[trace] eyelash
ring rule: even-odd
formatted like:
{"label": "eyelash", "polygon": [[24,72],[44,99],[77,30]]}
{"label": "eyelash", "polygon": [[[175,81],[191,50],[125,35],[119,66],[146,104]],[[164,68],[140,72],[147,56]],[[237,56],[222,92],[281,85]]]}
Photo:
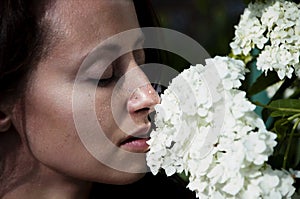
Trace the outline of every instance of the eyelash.
{"label": "eyelash", "polygon": [[[102,79],[94,79],[94,81],[96,81],[98,87],[103,87],[107,86],[117,78],[114,73],[114,72],[113,70],[111,77]],[[134,54],[134,58],[137,64],[140,65],[145,63],[143,51],[142,53],[138,51],[135,51]],[[115,61],[111,64],[113,65],[108,67],[112,67],[115,68],[114,65],[115,65],[117,61]]]}
{"label": "eyelash", "polygon": [[100,78],[97,82],[97,86],[99,87],[103,87],[108,86],[112,81],[113,83],[113,79],[114,81],[116,77],[115,76],[113,68],[114,68],[115,62],[114,62],[111,64],[112,65],[107,67],[112,67],[112,73],[110,77],[104,78]]}
{"label": "eyelash", "polygon": [[109,85],[115,78],[115,77],[113,74],[110,78],[100,79],[98,80],[97,85],[99,87],[104,87]]}

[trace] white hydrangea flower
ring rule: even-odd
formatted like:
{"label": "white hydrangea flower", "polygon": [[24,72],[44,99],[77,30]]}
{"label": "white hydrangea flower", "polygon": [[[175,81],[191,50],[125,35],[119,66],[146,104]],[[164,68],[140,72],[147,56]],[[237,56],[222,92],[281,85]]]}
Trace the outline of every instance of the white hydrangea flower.
{"label": "white hydrangea flower", "polygon": [[281,80],[282,79],[286,76],[289,78],[291,78],[294,71],[294,70],[289,63],[293,62],[293,57],[289,51],[288,50],[281,47],[273,46],[275,47],[267,46],[266,46],[265,50],[261,52],[257,59],[257,64],[256,64],[258,69],[263,71],[267,74],[268,70],[273,70],[277,71],[278,76]]}
{"label": "white hydrangea flower", "polygon": [[233,88],[237,88],[241,86],[241,80],[245,80],[245,74],[247,71],[243,62],[239,60],[231,60],[226,57],[224,57],[216,56],[214,60],[209,60],[211,59],[206,60],[206,63],[207,67],[217,67],[217,71],[220,78],[222,82],[222,85],[224,89],[229,90]]}
{"label": "white hydrangea flower", "polygon": [[266,6],[267,5],[261,2],[254,3],[256,4],[250,3],[248,6],[244,11],[240,18],[239,24],[235,26],[235,36],[233,40],[230,44],[230,46],[232,50],[235,55],[241,54],[245,55],[249,55],[250,51],[255,47],[262,49],[264,46],[268,41],[268,39],[264,34],[266,30],[267,26],[262,24],[260,20],[259,19],[263,13],[261,12]]}
{"label": "white hydrangea flower", "polygon": [[230,44],[230,46],[234,55],[243,55],[247,56],[251,55],[251,51],[256,48],[261,51],[257,59],[257,68],[266,73],[269,71],[276,71],[280,79],[291,78],[293,73],[298,77],[300,77],[300,10],[300,5],[293,2],[282,0],[267,0],[264,2],[259,1],[254,3],[250,3],[241,16],[239,23],[235,27],[235,36]]}
{"label": "white hydrangea flower", "polygon": [[[290,198],[294,191],[292,176],[284,171],[266,169],[266,162],[271,154],[276,143],[276,134],[267,131],[264,123],[254,111],[255,107],[246,97],[246,93],[238,89],[245,76],[246,70],[243,62],[227,57],[217,56],[206,60],[206,65],[197,65],[185,70],[176,77],[172,81],[161,97],[161,103],[155,107],[157,114],[155,118],[156,128],[152,133],[149,141],[150,149],[147,155],[147,163],[152,173],[157,174],[162,168],[168,176],[184,172],[189,176],[188,188],[196,193],[198,198],[221,199],[240,198],[244,199],[266,197],[272,198],[281,197]],[[214,116],[220,114],[220,105],[224,114],[221,128],[216,128],[217,123]],[[217,138],[211,142],[210,137],[213,133],[217,133]],[[214,97],[215,93],[212,89],[216,89],[221,95]],[[273,180],[271,184],[266,183],[269,179]],[[211,77],[216,83],[212,86]],[[214,77],[219,74],[218,80]]]}
{"label": "white hydrangea flower", "polygon": [[236,26],[235,27],[235,34],[234,41],[230,43],[230,47],[232,48],[234,54],[239,54],[248,55],[253,48],[254,48],[256,44],[259,48],[263,48],[264,44],[269,40],[262,34],[266,31],[266,27],[262,26],[260,22],[257,18],[256,15],[253,14],[250,9],[246,9],[244,13],[241,16],[240,23]]}
{"label": "white hydrangea flower", "polygon": [[269,166],[264,167],[266,168],[261,168],[258,176],[248,178],[249,183],[245,190],[241,193],[242,198],[254,198],[253,195],[257,198],[278,199],[287,198],[291,198],[292,196],[295,192],[295,188],[293,186],[289,186],[294,182],[294,180],[290,175],[290,174],[285,171],[278,170],[274,170]]}
{"label": "white hydrangea flower", "polygon": [[267,161],[269,156],[273,153],[273,148],[276,144],[277,143],[273,140],[277,137],[275,135],[266,131],[262,131],[258,132],[251,132],[246,136],[242,138],[243,146],[245,150],[246,159],[248,162],[252,162],[256,165],[263,165],[265,161]]}

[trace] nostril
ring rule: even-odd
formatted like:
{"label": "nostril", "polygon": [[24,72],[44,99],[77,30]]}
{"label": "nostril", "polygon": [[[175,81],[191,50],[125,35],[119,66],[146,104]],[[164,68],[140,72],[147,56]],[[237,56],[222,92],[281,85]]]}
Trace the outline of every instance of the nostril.
{"label": "nostril", "polygon": [[144,108],[138,109],[131,113],[132,115],[132,117],[137,118],[143,118],[143,121],[147,123],[148,122],[150,121],[148,117],[150,110],[150,108],[146,107]]}
{"label": "nostril", "polygon": [[2,112],[0,112],[0,119],[2,119],[6,118],[6,115]]}
{"label": "nostril", "polygon": [[149,112],[150,108],[146,107],[144,108],[142,108],[135,111],[136,113],[143,112]]}

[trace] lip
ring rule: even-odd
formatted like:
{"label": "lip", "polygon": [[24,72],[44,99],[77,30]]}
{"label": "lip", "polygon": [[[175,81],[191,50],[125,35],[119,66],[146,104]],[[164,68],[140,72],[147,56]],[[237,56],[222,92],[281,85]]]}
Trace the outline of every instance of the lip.
{"label": "lip", "polygon": [[127,136],[123,139],[120,142],[119,146],[123,149],[130,152],[140,153],[144,153],[148,151],[149,150],[149,146],[147,143],[147,142],[149,139],[149,134],[150,126],[148,125],[146,126],[140,127],[139,129],[135,130],[132,134]]}

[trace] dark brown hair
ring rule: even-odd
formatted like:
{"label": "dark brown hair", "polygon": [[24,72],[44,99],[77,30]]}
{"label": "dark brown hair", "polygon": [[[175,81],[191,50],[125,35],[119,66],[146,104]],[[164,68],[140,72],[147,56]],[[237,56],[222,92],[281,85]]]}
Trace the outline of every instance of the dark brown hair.
{"label": "dark brown hair", "polygon": [[34,67],[42,55],[46,36],[45,35],[46,32],[44,26],[40,22],[43,15],[46,1],[42,0],[1,0],[0,3],[0,97],[3,98],[7,94],[11,95],[13,93],[16,98],[26,83],[25,79],[28,74]]}

